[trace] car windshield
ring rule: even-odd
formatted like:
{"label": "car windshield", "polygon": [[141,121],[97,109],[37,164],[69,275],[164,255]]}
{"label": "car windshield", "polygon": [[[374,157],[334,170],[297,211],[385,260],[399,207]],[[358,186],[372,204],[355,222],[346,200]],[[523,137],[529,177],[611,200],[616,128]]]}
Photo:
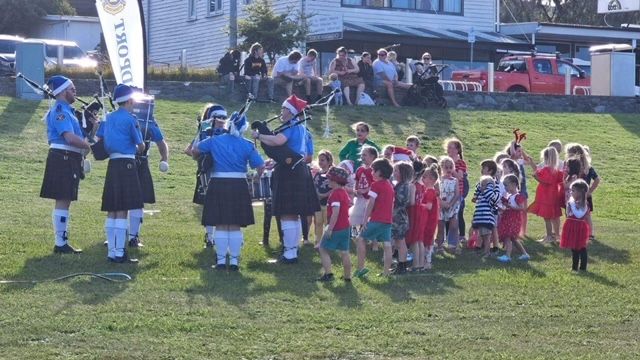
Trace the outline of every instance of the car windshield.
{"label": "car windshield", "polygon": [[498,66],[497,71],[504,72],[522,72],[526,71],[526,63],[522,60],[504,60],[500,62]]}
{"label": "car windshield", "polygon": [[[84,52],[77,46],[64,46],[63,49],[64,53],[63,57],[66,59],[76,59],[85,57]],[[46,45],[46,56],[50,58],[57,58],[57,52],[58,46],[54,45]]]}
{"label": "car windshield", "polygon": [[7,54],[11,53],[15,53],[16,49],[16,44],[17,42],[13,40],[0,40],[0,53]]}

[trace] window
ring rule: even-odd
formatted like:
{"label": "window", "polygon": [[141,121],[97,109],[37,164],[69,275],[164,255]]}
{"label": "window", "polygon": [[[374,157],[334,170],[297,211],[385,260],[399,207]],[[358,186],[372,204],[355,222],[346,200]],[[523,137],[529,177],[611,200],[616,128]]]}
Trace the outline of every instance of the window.
{"label": "window", "polygon": [[542,59],[538,60],[534,60],[534,67],[536,71],[537,72],[541,74],[549,74],[549,75],[553,74],[551,62],[550,60]]}
{"label": "window", "polygon": [[196,4],[196,0],[188,0],[188,20],[195,20],[197,19]]}
{"label": "window", "polygon": [[557,62],[558,68],[558,73],[564,76],[568,71],[571,75],[572,76],[579,77],[580,73],[580,71],[574,66],[570,64],[562,62]]}
{"label": "window", "polygon": [[353,7],[359,7],[385,9],[391,9],[414,10],[424,12],[441,13],[459,15],[463,14],[463,0],[341,0],[342,6]]}
{"label": "window", "polygon": [[207,12],[207,16],[210,16],[222,14],[222,0],[208,0]]}

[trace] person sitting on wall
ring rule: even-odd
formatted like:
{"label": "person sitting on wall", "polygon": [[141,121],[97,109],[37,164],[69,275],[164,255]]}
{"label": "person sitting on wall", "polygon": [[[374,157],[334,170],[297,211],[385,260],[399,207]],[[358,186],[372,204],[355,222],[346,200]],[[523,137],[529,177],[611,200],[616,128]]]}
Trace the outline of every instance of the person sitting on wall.
{"label": "person sitting on wall", "polygon": [[365,84],[365,89],[369,91],[373,91],[373,80],[374,76],[372,64],[371,54],[368,52],[363,52],[361,56],[361,60],[357,63],[359,70],[358,76],[362,78]]}
{"label": "person sitting on wall", "polygon": [[393,106],[398,107],[400,106],[395,98],[395,88],[401,88],[408,89],[412,85],[398,81],[398,76],[395,65],[388,60],[387,57],[388,53],[386,49],[382,48],[377,51],[378,58],[373,62],[374,78],[374,85],[377,87],[384,87]]}
{"label": "person sitting on wall", "polygon": [[312,102],[311,96],[312,88],[315,88],[317,97],[313,100],[316,100],[322,97],[323,87],[323,79],[318,74],[316,70],[317,66],[317,60],[318,54],[316,50],[310,49],[305,57],[302,58],[298,63],[298,73],[302,76],[304,76],[304,82],[306,99],[308,102]]}
{"label": "person sitting on wall", "polygon": [[291,95],[294,83],[297,85],[302,83],[305,79],[304,75],[299,74],[298,67],[298,63],[302,57],[301,53],[298,51],[292,51],[288,56],[279,58],[275,64],[272,74],[274,80],[274,84],[285,88],[287,97]]}
{"label": "person sitting on wall", "polygon": [[329,74],[336,73],[343,87],[344,99],[348,105],[352,105],[350,97],[350,87],[355,86],[357,87],[355,100],[357,104],[365,87],[363,79],[358,75],[359,71],[359,68],[356,62],[352,59],[348,57],[347,50],[343,45],[336,50],[336,57],[331,62],[329,68]]}
{"label": "person sitting on wall", "polygon": [[268,76],[266,63],[263,58],[264,50],[261,44],[256,42],[250,48],[250,54],[244,62],[243,66],[244,68],[244,78],[250,82],[249,92],[251,92],[257,99],[258,95],[260,82],[263,81],[267,83],[268,97],[270,102],[276,102],[273,98],[273,78]]}
{"label": "person sitting on wall", "polygon": [[237,49],[232,49],[225,54],[219,61],[219,64],[217,68],[217,71],[221,78],[225,83],[229,85],[229,90],[231,94],[235,89],[235,79],[239,76],[240,66],[240,53]]}

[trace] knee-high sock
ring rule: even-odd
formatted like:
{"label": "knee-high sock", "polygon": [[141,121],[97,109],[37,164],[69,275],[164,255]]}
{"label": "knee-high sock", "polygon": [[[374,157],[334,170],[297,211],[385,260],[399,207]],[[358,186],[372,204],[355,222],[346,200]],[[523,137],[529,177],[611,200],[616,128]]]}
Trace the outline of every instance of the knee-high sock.
{"label": "knee-high sock", "polygon": [[308,218],[306,215],[302,215],[300,216],[301,230],[301,234],[303,238],[303,240],[308,241],[309,239],[309,225]]}
{"label": "knee-high sock", "polygon": [[63,246],[67,243],[67,239],[66,234],[68,227],[69,214],[69,210],[58,209],[54,209],[52,213],[52,221],[54,230],[55,238],[55,246]]}
{"label": "knee-high sock", "polygon": [[573,250],[572,248],[572,270],[576,271],[578,270],[579,260],[580,254],[578,250]]}
{"label": "knee-high sock", "polygon": [[129,211],[129,237],[130,239],[138,237],[139,233],[143,220],[144,214],[143,209],[134,209]]}
{"label": "knee-high sock", "polygon": [[579,253],[580,257],[580,270],[586,270],[587,268],[588,257],[587,254],[587,250],[586,248],[582,248]]}
{"label": "knee-high sock", "polygon": [[292,259],[297,258],[297,251],[299,238],[301,230],[299,221],[283,220],[281,223],[283,234],[284,257],[288,259]]}
{"label": "knee-high sock", "polygon": [[214,238],[215,226],[210,226],[206,225],[205,228],[207,236],[207,241],[212,243],[214,242]]}
{"label": "knee-high sock", "polygon": [[115,219],[115,256],[120,257],[124,256],[125,252],[125,246],[127,239],[127,230],[128,228],[127,219]]}
{"label": "knee-high sock", "polygon": [[238,265],[239,255],[240,257],[241,250],[243,243],[243,233],[239,230],[234,231],[229,231],[229,245],[230,265]]}
{"label": "knee-high sock", "polygon": [[229,243],[229,231],[215,230],[215,236],[216,242],[215,247],[217,260],[217,264],[226,264],[226,256]]}
{"label": "knee-high sock", "polygon": [[105,219],[105,230],[107,242],[108,254],[107,256],[111,258],[115,258],[115,246],[116,241],[115,234],[115,223],[116,219],[110,218]]}

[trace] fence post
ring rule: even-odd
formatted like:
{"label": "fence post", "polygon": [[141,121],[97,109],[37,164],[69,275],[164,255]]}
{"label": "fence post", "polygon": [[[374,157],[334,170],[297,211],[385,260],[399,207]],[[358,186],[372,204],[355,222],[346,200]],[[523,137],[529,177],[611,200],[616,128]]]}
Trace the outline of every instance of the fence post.
{"label": "fence post", "polygon": [[487,83],[488,81],[487,88],[488,92],[494,92],[494,64],[493,62],[489,62],[487,66]]}
{"label": "fence post", "polygon": [[180,57],[181,63],[181,70],[183,71],[187,71],[187,49],[183,49],[182,48]]}
{"label": "fence post", "polygon": [[406,58],[405,67],[405,71],[404,82],[410,84],[412,84],[412,77],[413,73],[411,65],[413,61],[414,60],[410,58]]}
{"label": "fence post", "polygon": [[571,72],[567,70],[567,71],[565,74],[565,95],[571,95]]}

